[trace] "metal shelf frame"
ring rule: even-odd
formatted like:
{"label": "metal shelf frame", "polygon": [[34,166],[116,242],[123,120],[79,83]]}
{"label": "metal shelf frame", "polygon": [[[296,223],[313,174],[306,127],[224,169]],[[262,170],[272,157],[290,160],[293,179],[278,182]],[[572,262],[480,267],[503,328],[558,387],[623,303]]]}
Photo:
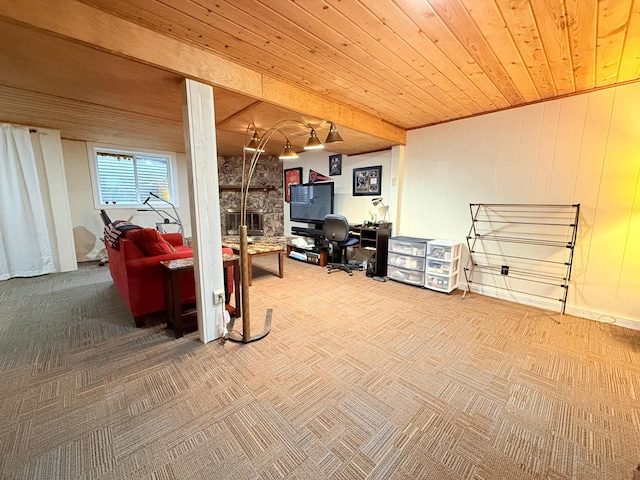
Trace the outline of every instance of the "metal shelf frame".
{"label": "metal shelf frame", "polygon": [[475,286],[483,287],[559,301],[561,316],[565,311],[577,236],[580,204],[520,204],[470,203],[471,227],[466,238],[469,255],[464,271],[467,287],[463,297]]}

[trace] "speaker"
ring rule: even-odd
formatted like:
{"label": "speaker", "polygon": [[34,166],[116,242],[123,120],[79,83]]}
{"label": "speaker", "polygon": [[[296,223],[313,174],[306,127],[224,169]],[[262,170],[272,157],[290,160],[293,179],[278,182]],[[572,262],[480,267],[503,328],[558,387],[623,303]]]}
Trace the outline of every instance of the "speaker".
{"label": "speaker", "polygon": [[366,276],[368,277],[372,277],[377,275],[376,268],[376,255],[374,252],[369,258],[367,262],[366,271]]}
{"label": "speaker", "polygon": [[306,260],[308,263],[319,264],[320,262],[320,255],[319,253],[307,252],[306,256]]}

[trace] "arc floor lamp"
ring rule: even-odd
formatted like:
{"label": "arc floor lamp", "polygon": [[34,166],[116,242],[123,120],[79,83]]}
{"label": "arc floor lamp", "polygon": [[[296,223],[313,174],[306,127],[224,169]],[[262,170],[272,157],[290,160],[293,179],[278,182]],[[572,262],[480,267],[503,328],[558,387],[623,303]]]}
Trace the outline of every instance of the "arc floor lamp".
{"label": "arc floor lamp", "polygon": [[[246,218],[247,201],[251,180],[261,155],[264,151],[267,144],[276,132],[285,137],[286,142],[283,151],[279,157],[281,160],[299,158],[286,135],[279,129],[286,123],[294,121],[305,124],[294,117],[277,122],[260,137],[254,124],[249,124],[246,131],[243,152],[240,219],[239,238],[241,281],[242,325],[242,333],[233,330],[233,320],[229,324],[229,332],[226,339],[235,342],[248,343],[262,339],[270,333],[273,309],[267,309],[263,330],[251,336],[251,326],[249,280],[248,241]],[[329,134],[325,143],[335,143],[343,141],[332,121]],[[316,146],[309,147],[309,143],[305,148],[323,148],[312,127],[309,141]],[[251,140],[247,143],[251,129],[253,132]],[[247,152],[251,152],[251,157],[247,160]]]}

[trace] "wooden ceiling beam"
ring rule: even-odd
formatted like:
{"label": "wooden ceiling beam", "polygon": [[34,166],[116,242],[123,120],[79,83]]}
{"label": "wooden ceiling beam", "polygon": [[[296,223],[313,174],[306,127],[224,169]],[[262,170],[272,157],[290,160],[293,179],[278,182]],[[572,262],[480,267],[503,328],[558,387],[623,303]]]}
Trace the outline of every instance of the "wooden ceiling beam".
{"label": "wooden ceiling beam", "polygon": [[346,127],[400,144],[406,144],[406,133],[404,129],[385,122],[379,118],[356,108],[341,104],[239,65],[213,53],[155,32],[74,0],[34,0],[27,2],[19,0],[0,0],[0,16],[10,21],[35,28],[121,56],[161,68],[210,85],[224,88],[298,112],[326,119]]}

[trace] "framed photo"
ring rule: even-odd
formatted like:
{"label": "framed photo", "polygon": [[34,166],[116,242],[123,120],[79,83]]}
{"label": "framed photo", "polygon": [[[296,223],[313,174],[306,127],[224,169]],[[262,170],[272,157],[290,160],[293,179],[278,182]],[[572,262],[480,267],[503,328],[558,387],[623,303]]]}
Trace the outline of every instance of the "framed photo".
{"label": "framed photo", "polygon": [[353,169],[353,196],[362,196],[366,195],[377,196],[381,195],[381,174],[382,166],[375,166],[371,167],[357,168]]}
{"label": "framed photo", "polygon": [[297,168],[285,169],[284,172],[284,177],[285,199],[286,202],[290,202],[290,185],[293,185],[302,183],[302,175],[303,171],[302,167],[295,167]]}
{"label": "framed photo", "polygon": [[342,169],[342,154],[337,154],[329,156],[329,176],[334,176],[341,175]]}

